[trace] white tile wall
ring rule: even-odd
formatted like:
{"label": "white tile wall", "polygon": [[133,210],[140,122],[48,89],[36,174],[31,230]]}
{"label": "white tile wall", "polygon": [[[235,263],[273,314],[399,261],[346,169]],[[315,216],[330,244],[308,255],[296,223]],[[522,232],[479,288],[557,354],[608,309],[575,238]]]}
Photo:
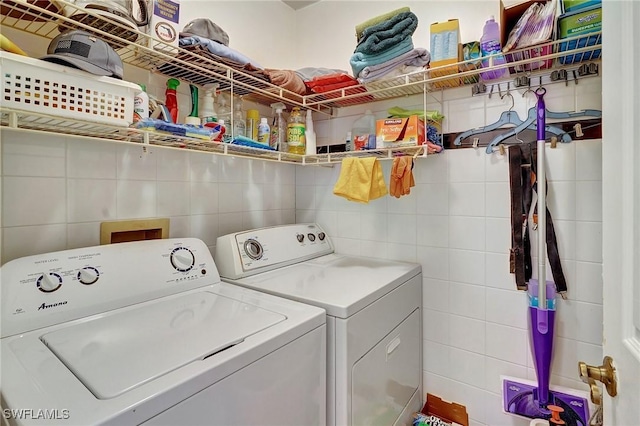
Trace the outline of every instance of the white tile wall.
{"label": "white tile wall", "polygon": [[[340,173],[339,165],[332,169],[296,168],[296,221],[318,221],[332,237],[338,252],[357,254],[366,246],[367,256],[375,246],[376,257],[397,258],[398,253],[407,252],[403,260],[411,261],[413,254],[423,269],[424,390],[465,405],[474,425],[525,426],[529,422],[502,413],[501,374],[535,380],[529,345],[526,294],[516,290],[513,277],[509,272],[510,224],[510,198],[508,182],[508,156],[497,153],[488,156],[483,149],[457,149],[416,161],[414,172],[416,184],[409,195],[398,200],[390,197],[367,204],[350,203],[332,195],[331,190]],[[587,140],[558,145],[557,149],[547,149],[548,205],[553,215],[563,267],[569,288],[569,301],[558,300],[555,355],[551,383],[586,390],[577,375],[577,361],[600,363],[602,358],[602,212],[602,140]],[[469,103],[468,93],[447,91],[443,106],[450,129],[462,130],[491,123],[508,107],[499,97],[474,99]],[[599,109],[599,79],[580,81],[579,87],[555,85],[548,90],[547,107],[553,111],[574,110],[576,106]],[[522,117],[533,104],[532,99],[517,96],[516,108]],[[383,161],[383,171],[388,178],[390,162]],[[391,242],[404,245],[401,251],[392,249]],[[534,232],[532,252],[535,256],[537,245]],[[451,100],[455,92],[466,100]],[[533,263],[535,277],[537,260],[534,256]],[[335,120],[349,120],[344,115]]]}
{"label": "white tile wall", "polygon": [[99,244],[100,221],[153,217],[170,217],[170,237],[199,237],[213,248],[219,235],[255,226],[295,223],[295,175],[294,166],[155,147],[113,143],[95,140],[30,135],[2,129],[2,198],[1,263],[27,255]]}

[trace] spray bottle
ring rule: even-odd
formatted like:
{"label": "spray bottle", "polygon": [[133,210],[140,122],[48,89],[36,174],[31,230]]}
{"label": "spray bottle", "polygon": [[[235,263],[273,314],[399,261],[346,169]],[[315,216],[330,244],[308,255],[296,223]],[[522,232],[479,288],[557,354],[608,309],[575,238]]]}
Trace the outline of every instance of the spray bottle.
{"label": "spray bottle", "polygon": [[246,136],[246,126],[244,114],[242,110],[242,98],[238,98],[234,105],[233,126],[233,136],[235,137],[242,136]]}
{"label": "spray bottle", "polygon": [[281,113],[287,108],[283,103],[280,102],[276,103],[272,103],[271,106],[274,111],[274,115],[273,122],[271,128],[271,132],[269,145],[273,148],[280,151],[287,152],[288,148],[286,142],[286,123]]}
{"label": "spray bottle", "polygon": [[227,103],[227,98],[225,94],[220,93],[218,96],[218,106],[216,107],[218,120],[224,120],[228,126],[231,122],[231,117],[232,113]]}
{"label": "spray bottle", "polygon": [[173,78],[167,79],[165,94],[165,104],[170,113],[171,119],[173,123],[178,123],[178,110],[177,89],[180,84],[179,80]]}
{"label": "spray bottle", "polygon": [[206,126],[208,122],[209,123],[214,123],[218,120],[216,111],[215,106],[215,94],[217,89],[219,85],[218,83],[213,83],[203,86],[205,92],[201,102],[200,111],[202,120],[202,124]]}

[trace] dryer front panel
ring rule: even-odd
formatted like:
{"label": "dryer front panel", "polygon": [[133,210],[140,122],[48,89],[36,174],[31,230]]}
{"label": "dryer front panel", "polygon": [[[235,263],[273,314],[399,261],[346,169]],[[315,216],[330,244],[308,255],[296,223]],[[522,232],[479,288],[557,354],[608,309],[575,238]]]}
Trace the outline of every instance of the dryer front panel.
{"label": "dryer front panel", "polygon": [[350,423],[354,425],[387,425],[394,424],[405,408],[420,385],[421,376],[420,323],[421,319],[420,310],[416,309],[412,314],[393,330],[353,366],[351,383],[352,417]]}

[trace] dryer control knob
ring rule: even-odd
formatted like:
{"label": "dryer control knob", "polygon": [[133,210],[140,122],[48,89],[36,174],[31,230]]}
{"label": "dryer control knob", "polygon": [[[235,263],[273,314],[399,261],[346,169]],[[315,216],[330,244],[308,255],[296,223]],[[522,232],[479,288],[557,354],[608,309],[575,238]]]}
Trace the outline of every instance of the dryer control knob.
{"label": "dryer control knob", "polygon": [[324,232],[321,232],[318,234],[318,238],[322,241],[324,240],[326,236]]}
{"label": "dryer control knob", "polygon": [[298,242],[302,243],[304,240],[304,234],[297,234],[296,237],[298,241]]}
{"label": "dryer control knob", "polygon": [[170,257],[172,266],[179,272],[186,272],[192,269],[195,263],[195,257],[193,253],[188,248],[184,247],[176,247],[172,252]]}
{"label": "dryer control knob", "polygon": [[62,283],[62,277],[55,273],[48,273],[40,276],[37,281],[37,286],[40,291],[47,293],[55,291],[61,287]]}
{"label": "dryer control knob", "polygon": [[85,285],[89,285],[93,284],[98,281],[99,276],[99,272],[96,268],[92,267],[85,267],[78,271],[77,278],[79,282]]}
{"label": "dryer control knob", "polygon": [[309,240],[309,241],[314,242],[316,238],[316,237],[313,233],[309,233],[307,236]]}
{"label": "dryer control knob", "polygon": [[254,239],[247,239],[244,244],[244,251],[251,259],[255,260],[259,260],[264,255],[264,250],[260,242]]}

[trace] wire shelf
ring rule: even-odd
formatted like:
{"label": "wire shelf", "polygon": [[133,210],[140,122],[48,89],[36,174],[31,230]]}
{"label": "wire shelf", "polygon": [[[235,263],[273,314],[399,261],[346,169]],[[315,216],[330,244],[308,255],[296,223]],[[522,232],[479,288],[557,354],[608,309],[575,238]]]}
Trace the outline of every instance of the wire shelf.
{"label": "wire shelf", "polygon": [[202,48],[176,48],[122,23],[99,14],[92,10],[85,10],[66,0],[58,0],[54,2],[28,2],[24,0],[0,0],[2,15],[0,24],[50,39],[69,28],[76,28],[95,33],[116,48],[123,62],[199,85],[217,82],[221,91],[228,91],[262,103],[280,101],[291,106],[298,106],[331,115],[334,108],[351,106],[388,99],[430,92],[482,82],[482,74],[489,71],[509,70],[502,79],[483,81],[487,84],[499,84],[516,79],[520,76],[550,75],[555,70],[575,66],[578,61],[598,60],[601,49],[601,33],[597,32],[544,43],[515,50],[505,53],[506,63],[496,64],[494,58],[483,59],[485,65],[478,60],[464,61],[427,69],[396,77],[387,78],[318,94],[301,95],[272,84],[263,72],[247,67],[241,67]]}
{"label": "wire shelf", "polygon": [[[568,82],[568,75],[575,79],[598,74],[597,65],[594,70],[582,61],[598,61],[601,51],[601,33],[597,32],[565,39],[547,42],[505,53],[506,63],[496,63],[495,57],[460,62],[317,94],[303,96],[272,84],[261,70],[238,66],[201,48],[176,48],[150,36],[119,21],[101,15],[92,10],[85,10],[66,0],[50,2],[19,0],[0,0],[0,25],[50,39],[69,28],[78,28],[94,33],[115,47],[124,63],[200,85],[219,83],[219,90],[241,95],[248,100],[264,104],[280,101],[289,106],[296,106],[333,116],[336,108],[352,106],[394,98],[423,94],[426,110],[426,95],[450,88],[469,86],[474,94],[493,93],[480,89],[485,84],[498,91],[527,86],[522,79],[534,87],[541,84]],[[163,134],[56,117],[2,108],[2,125],[21,130],[54,133],[131,143],[139,143],[261,159],[303,165],[318,165],[339,163],[346,157],[374,157],[384,160],[400,155],[426,156],[426,147],[408,147],[368,151],[333,153],[304,156]],[[483,72],[508,70],[501,79],[483,81]]]}
{"label": "wire shelf", "polygon": [[74,137],[88,138],[108,141],[147,145],[154,145],[170,148],[191,150],[238,157],[248,157],[262,160],[303,165],[326,165],[340,163],[345,157],[375,157],[382,160],[391,159],[398,155],[426,156],[426,146],[404,147],[352,152],[346,152],[310,155],[300,155],[289,153],[249,147],[239,145],[179,136],[166,133],[147,131],[133,128],[99,124],[90,121],[65,119],[50,115],[5,108],[0,108],[0,125],[6,128],[22,131],[49,134],[54,133]]}

